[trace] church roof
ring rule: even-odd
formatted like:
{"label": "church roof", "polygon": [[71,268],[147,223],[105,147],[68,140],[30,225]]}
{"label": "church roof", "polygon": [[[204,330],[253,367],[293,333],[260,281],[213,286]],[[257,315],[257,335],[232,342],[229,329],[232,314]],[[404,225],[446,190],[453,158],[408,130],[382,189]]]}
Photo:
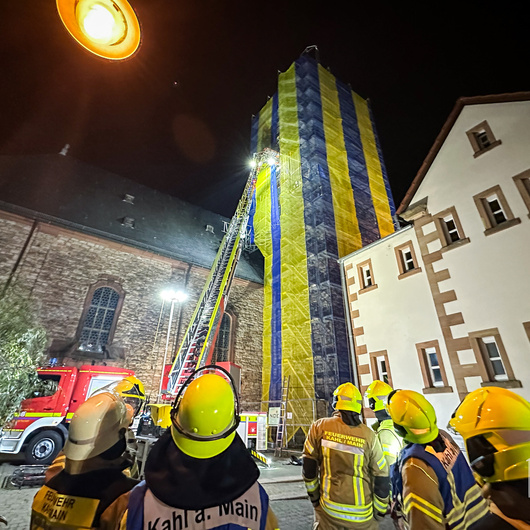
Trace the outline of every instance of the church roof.
{"label": "church roof", "polygon": [[[129,245],[161,255],[208,268],[212,265],[223,236],[223,226],[229,219],[104,170],[89,165],[69,156],[55,155],[34,155],[30,156],[0,156],[0,208],[15,213]],[[257,250],[251,254],[243,252],[236,270],[237,277],[263,284],[263,259]]]}

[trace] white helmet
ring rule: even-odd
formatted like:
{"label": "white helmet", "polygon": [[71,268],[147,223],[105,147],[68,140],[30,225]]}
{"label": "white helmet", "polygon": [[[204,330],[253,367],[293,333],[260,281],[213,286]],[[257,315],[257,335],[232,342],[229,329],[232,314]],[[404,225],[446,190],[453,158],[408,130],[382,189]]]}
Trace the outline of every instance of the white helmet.
{"label": "white helmet", "polygon": [[67,440],[64,447],[64,453],[67,458],[74,461],[83,461],[101,454],[112,447],[122,438],[132,419],[130,412],[121,398],[114,393],[104,392],[93,396],[79,406],[72,419]]}

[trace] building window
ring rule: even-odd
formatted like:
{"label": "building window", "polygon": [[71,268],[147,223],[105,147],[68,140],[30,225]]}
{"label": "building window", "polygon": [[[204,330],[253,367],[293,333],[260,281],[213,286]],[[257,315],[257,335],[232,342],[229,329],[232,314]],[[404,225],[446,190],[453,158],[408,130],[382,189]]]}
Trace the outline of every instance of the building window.
{"label": "building window", "polygon": [[450,244],[460,240],[461,238],[459,233],[458,228],[452,215],[449,215],[442,218],[447,236],[447,239]]}
{"label": "building window", "polygon": [[214,350],[213,359],[216,362],[233,362],[232,347],[233,318],[229,313],[225,312],[222,320],[216,341]]}
{"label": "building window", "polygon": [[425,387],[422,393],[432,393],[453,392],[452,387],[449,386],[439,346],[438,341],[428,341],[430,342],[420,343],[416,345],[419,360]]}
{"label": "building window", "polygon": [[123,297],[121,290],[108,285],[98,286],[97,285],[91,288],[87,297],[87,302],[84,309],[79,334],[79,342],[78,349],[83,352],[87,352],[101,354],[105,353],[107,346],[111,343]]}
{"label": "building window", "polygon": [[371,260],[366,261],[357,265],[357,269],[361,288],[359,292],[370,290],[377,288],[377,284],[375,282]]}
{"label": "building window", "polygon": [[516,380],[506,351],[497,328],[475,332],[469,334],[471,344],[477,359],[482,368],[483,385],[494,384],[510,388],[515,387],[521,387],[521,382]]}
{"label": "building window", "polygon": [[407,242],[394,248],[397,261],[399,273],[398,279],[406,277],[418,272],[421,272],[421,268],[418,267],[417,261],[412,241]]}
{"label": "building window", "polygon": [[391,377],[389,364],[387,351],[382,350],[384,351],[372,352],[370,354],[371,367],[374,380],[379,379],[377,380],[383,381],[391,386],[392,386],[392,377]]}
{"label": "building window", "polygon": [[469,242],[469,238],[466,238],[464,231],[455,208],[451,207],[433,216],[435,217],[441,238],[443,247],[451,247],[460,246],[464,243]]}
{"label": "building window", "polygon": [[508,379],[507,373],[501,357],[499,349],[494,336],[487,336],[479,339],[479,343],[484,356],[491,368],[491,372],[494,379],[498,381]]}
{"label": "building window", "polygon": [[424,348],[424,354],[426,358],[427,365],[429,369],[431,385],[437,387],[444,386],[444,383],[440,366],[440,363],[438,359],[438,354],[435,347]]}
{"label": "building window", "polygon": [[471,129],[466,132],[467,135],[473,149],[475,158],[501,144],[501,140],[496,139],[487,121],[483,121]]}
{"label": "building window", "polygon": [[530,170],[528,170],[514,177],[513,176],[514,181],[529,212],[530,212]]}
{"label": "building window", "polygon": [[521,222],[519,218],[514,218],[513,214],[506,200],[501,188],[497,185],[473,197],[476,205],[485,227],[485,236],[498,231],[515,225]]}

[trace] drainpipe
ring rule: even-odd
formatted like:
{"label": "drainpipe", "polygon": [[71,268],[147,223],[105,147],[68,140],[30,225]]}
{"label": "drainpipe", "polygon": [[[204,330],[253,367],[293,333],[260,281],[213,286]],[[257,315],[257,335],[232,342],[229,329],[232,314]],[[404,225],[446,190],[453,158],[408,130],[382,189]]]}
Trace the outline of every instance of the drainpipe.
{"label": "drainpipe", "polygon": [[11,271],[4,287],[0,296],[0,298],[3,298],[12,282],[19,267],[30,245],[31,241],[38,226],[38,221],[34,220],[31,227],[30,231],[25,241],[17,259]]}
{"label": "drainpipe", "polygon": [[343,265],[343,257],[342,259],[337,260],[339,264],[343,294],[343,298],[345,309],[345,314],[347,325],[350,350],[352,358],[352,368],[354,381],[353,382],[356,387],[360,389],[360,384],[357,366],[352,326],[350,314],[350,309],[348,305],[347,287],[346,282]]}

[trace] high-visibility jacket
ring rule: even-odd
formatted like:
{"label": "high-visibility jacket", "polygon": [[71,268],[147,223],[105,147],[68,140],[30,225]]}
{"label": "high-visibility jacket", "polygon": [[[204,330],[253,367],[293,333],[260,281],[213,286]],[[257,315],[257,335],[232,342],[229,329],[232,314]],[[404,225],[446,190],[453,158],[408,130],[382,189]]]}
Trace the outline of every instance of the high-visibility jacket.
{"label": "high-visibility jacket", "polygon": [[[378,512],[386,512],[388,504],[388,480],[389,470],[380,444],[374,431],[363,424],[353,426],[347,425],[337,411],[332,417],[318,420],[312,424],[304,445],[304,457],[316,460],[319,465],[320,477],[309,480],[305,479],[307,491],[310,495],[319,489],[320,494],[319,503],[324,512],[343,526],[360,529],[377,527],[373,515],[374,509]],[[374,490],[374,482],[379,476],[385,485],[380,496]]]}
{"label": "high-visibility jacket", "polygon": [[372,426],[373,429],[376,433],[384,453],[387,462],[389,466],[395,463],[403,446],[402,439],[395,431],[392,419],[388,419],[377,423]]}
{"label": "high-visibility jacket", "polygon": [[394,501],[401,510],[410,530],[463,530],[472,529],[488,512],[488,507],[475,480],[472,472],[456,443],[445,433],[441,433],[445,448],[440,452],[436,452],[430,445],[410,444],[403,449],[398,460],[392,469],[392,489]]}
{"label": "high-visibility jacket", "polygon": [[118,469],[99,469],[93,471],[72,476],[63,470],[56,475],[37,492],[33,501],[30,530],[82,530],[95,528],[109,530],[119,529],[120,522],[127,505],[127,494],[138,482],[127,477]]}
{"label": "high-visibility jacket", "polygon": [[199,509],[181,509],[167,505],[155,497],[143,480],[130,494],[128,509],[126,515],[126,524],[121,526],[125,530],[161,530],[170,529],[203,530],[278,530],[278,525],[274,513],[270,510],[268,495],[260,484],[256,482],[238,498],[214,507]]}

